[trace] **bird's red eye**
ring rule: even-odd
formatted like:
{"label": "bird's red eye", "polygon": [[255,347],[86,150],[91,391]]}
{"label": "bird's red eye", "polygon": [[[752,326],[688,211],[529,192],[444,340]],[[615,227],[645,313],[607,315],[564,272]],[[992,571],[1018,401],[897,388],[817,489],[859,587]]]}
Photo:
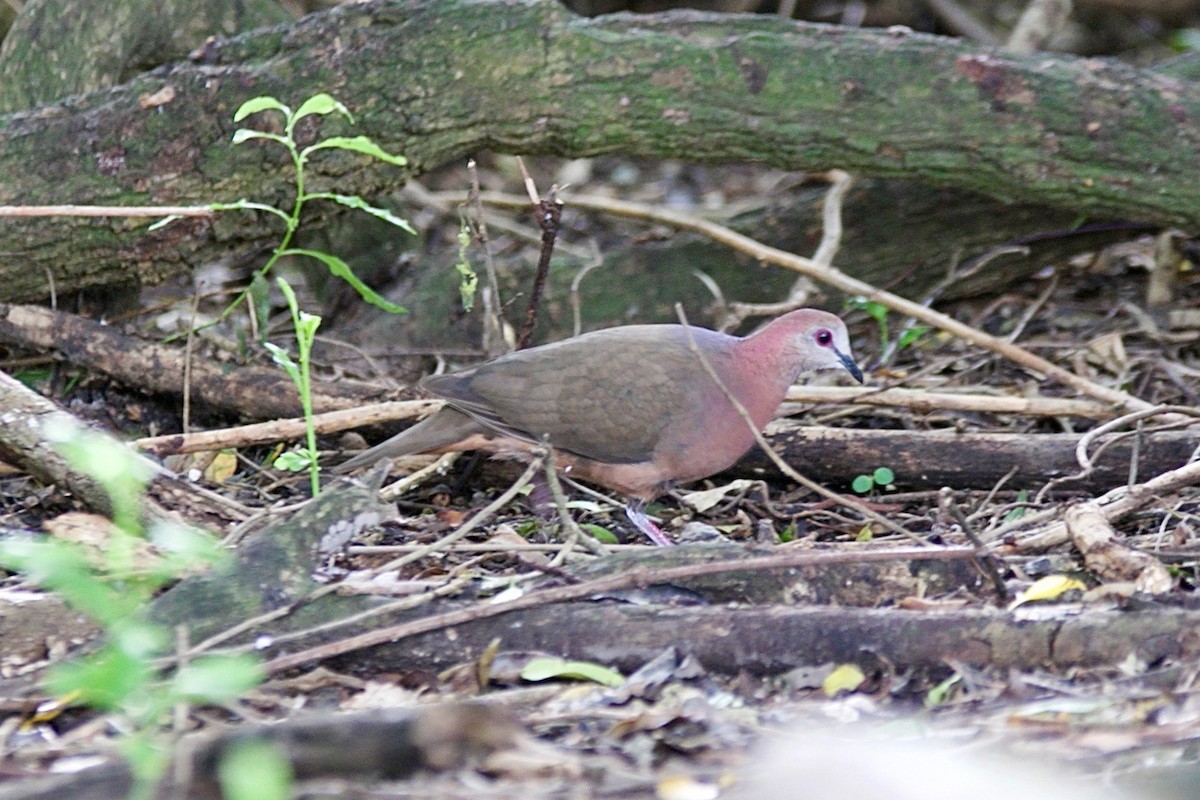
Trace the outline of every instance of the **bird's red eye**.
{"label": "bird's red eye", "polygon": [[828,329],[821,329],[816,332],[814,337],[817,344],[824,347],[829,346],[833,340],[833,335]]}

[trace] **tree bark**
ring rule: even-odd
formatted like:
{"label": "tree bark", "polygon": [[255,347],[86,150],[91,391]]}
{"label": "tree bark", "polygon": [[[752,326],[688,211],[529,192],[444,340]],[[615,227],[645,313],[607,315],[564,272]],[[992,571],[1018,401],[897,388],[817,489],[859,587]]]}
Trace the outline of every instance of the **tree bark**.
{"label": "tree bark", "polygon": [[227,35],[292,19],[274,0],[125,0],[111,4],[74,0],[29,0],[0,48],[0,112],[6,113],[33,107],[129,79],[149,68],[182,59],[210,35]]}
{"label": "tree bark", "polygon": [[[407,177],[481,149],[576,156],[610,153],[703,161],[758,161],[789,169],[840,167],[867,174],[910,177],[1015,201],[1042,203],[1101,217],[1130,217],[1157,224],[1189,226],[1200,220],[1200,88],[1190,82],[1115,62],[1057,56],[1013,57],[937,37],[834,28],[759,17],[676,12],[646,17],[579,18],[549,0],[359,3],[208,46],[194,60],[149,72],[122,86],[0,120],[0,203],[200,203],[249,196],[264,202],[288,202],[289,178],[281,153],[265,145],[230,146],[233,110],[248,97],[267,93],[293,104],[318,90],[332,93],[357,112],[353,133],[364,133],[412,161],[407,171],[382,166],[355,155],[327,153],[311,162],[310,188],[373,197],[400,184]],[[123,219],[3,221],[2,300],[45,296],[51,272],[60,291],[128,280],[132,271],[145,283],[234,250],[261,246],[279,235],[273,224],[240,213],[206,221],[178,222],[152,233]],[[300,136],[349,132],[339,121],[310,119]],[[171,87],[171,101],[143,108],[137,99]],[[314,221],[332,212],[314,208]]]}
{"label": "tree bark", "polygon": [[[1080,473],[1074,450],[1081,437],[1075,434],[1027,434],[939,431],[867,430],[810,426],[789,419],[777,419],[767,427],[767,438],[784,459],[802,473],[836,489],[845,487],[858,475],[886,466],[895,472],[897,486],[907,489],[936,489],[943,486],[959,489],[990,489],[1013,470],[1005,485],[1007,489],[1039,488],[1048,481]],[[1094,458],[1094,470],[1076,480],[1064,481],[1059,487],[1065,491],[1103,492],[1129,483],[1136,436],[1110,435],[1098,438],[1089,450]],[[1142,434],[1135,470],[1139,482],[1185,465],[1200,442],[1200,436],[1188,430]],[[778,474],[776,468],[757,447],[733,468],[732,473],[759,477]]]}
{"label": "tree bark", "polygon": [[1149,664],[1164,659],[1191,659],[1200,654],[1200,615],[1191,610],[1165,607],[1133,612],[1093,610],[1081,614],[1073,607],[1010,613],[985,608],[922,613],[898,609],[824,608],[778,606],[702,606],[679,608],[614,604],[605,602],[532,608],[455,627],[449,636],[445,630],[418,635],[338,659],[334,664],[368,673],[440,669],[477,660],[497,638],[503,651],[543,652],[569,659],[596,661],[626,671],[636,670],[670,646],[697,659],[707,670],[721,674],[779,675],[798,668],[853,662],[865,668],[944,672],[953,663],[1024,670],[1114,666],[1133,656]]}

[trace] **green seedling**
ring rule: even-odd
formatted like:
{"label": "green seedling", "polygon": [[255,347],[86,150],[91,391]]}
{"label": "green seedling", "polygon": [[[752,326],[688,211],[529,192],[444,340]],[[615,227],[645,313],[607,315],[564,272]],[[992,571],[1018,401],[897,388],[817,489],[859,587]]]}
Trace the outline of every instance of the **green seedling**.
{"label": "green seedling", "polygon": [[[406,166],[405,156],[388,153],[366,136],[331,136],[302,148],[296,140],[295,130],[298,123],[308,116],[338,114],[354,125],[354,117],[344,105],[326,93],[319,93],[307,99],[294,111],[274,97],[260,96],[248,100],[237,109],[233,119],[236,124],[255,114],[274,111],[284,117],[284,132],[280,134],[244,128],[235,131],[232,140],[235,145],[255,140],[273,142],[285,148],[293,163],[295,197],[290,211],[244,199],[231,203],[215,203],[210,206],[214,211],[248,210],[261,211],[278,217],[285,226],[283,237],[266,262],[255,274],[261,281],[282,257],[292,256],[310,258],[320,262],[335,276],[345,281],[367,302],[391,313],[404,313],[406,309],[383,298],[363,282],[346,262],[335,256],[321,251],[292,247],[291,243],[299,226],[302,210],[307,202],[317,200],[330,201],[354,210],[362,211],[414,235],[416,231],[404,220],[386,209],[373,206],[358,196],[324,192],[307,192],[305,167],[313,155],[323,150],[338,150],[359,153],[396,166]],[[220,315],[218,321],[223,320],[252,292],[253,282]],[[168,217],[153,225],[152,229],[172,221],[175,217]]]}
{"label": "green seedling", "polygon": [[278,278],[277,283],[286,300],[290,312],[297,345],[298,364],[292,360],[286,350],[269,342],[263,344],[271,353],[275,363],[282,367],[292,379],[300,395],[306,426],[306,442],[304,448],[283,453],[275,461],[275,466],[291,471],[309,470],[311,494],[315,497],[319,492],[319,468],[315,426],[313,415],[311,374],[311,349],[322,318],[301,311],[292,287],[282,278]]}
{"label": "green seedling", "polygon": [[884,489],[892,489],[895,479],[895,474],[891,469],[884,467],[879,467],[869,474],[861,474],[855,477],[852,482],[852,489],[857,493],[863,495],[869,494],[877,487]]}
{"label": "green seedling", "polygon": [[847,300],[847,305],[851,308],[862,310],[876,322],[880,341],[880,351],[883,355],[882,360],[886,361],[890,356],[912,346],[928,332],[929,328],[925,326],[909,325],[903,330],[893,346],[891,339],[888,308],[879,302],[862,297],[854,297]]}

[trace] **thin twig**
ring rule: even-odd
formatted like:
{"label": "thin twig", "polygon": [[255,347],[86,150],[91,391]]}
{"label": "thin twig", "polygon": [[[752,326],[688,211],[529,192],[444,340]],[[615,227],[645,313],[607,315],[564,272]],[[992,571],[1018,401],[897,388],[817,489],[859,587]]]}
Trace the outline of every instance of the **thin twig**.
{"label": "thin twig", "polygon": [[411,488],[423,482],[432,475],[446,473],[462,454],[461,452],[450,452],[442,455],[434,462],[382,488],[379,493],[380,498],[385,501],[391,501],[396,499]]}
{"label": "thin twig", "polygon": [[502,341],[506,325],[503,313],[503,304],[500,292],[489,235],[480,197],[480,187],[476,159],[469,159],[467,165],[470,179],[469,202],[475,216],[471,221],[476,239],[481,246],[484,256],[486,284],[482,293],[483,331],[483,351],[489,358],[501,352],[493,349],[493,337],[498,336]]}
{"label": "thin twig", "polygon": [[1112,406],[1091,401],[1063,398],[940,392],[904,388],[812,386],[796,385],[787,390],[786,403],[845,404],[898,408],[905,407],[923,413],[954,411],[965,411],[1037,417],[1051,417],[1070,416],[1096,420],[1111,419],[1114,415]]}
{"label": "thin twig", "polygon": [[[305,432],[305,421],[301,418],[293,418],[222,429],[186,434],[170,434],[138,439],[132,442],[133,446],[143,451],[159,456],[197,452],[266,443],[302,437]],[[313,419],[317,432],[324,435],[369,425],[398,420],[419,418],[442,406],[441,401],[427,400],[381,402],[380,403],[318,414]]]}
{"label": "thin twig", "polygon": [[[1193,462],[1170,472],[1165,473],[1134,487],[1120,487],[1103,495],[1095,501],[1106,519],[1112,523],[1148,504],[1155,502],[1184,488],[1200,484],[1200,462]],[[1040,551],[1068,542],[1069,536],[1065,522],[1059,520],[1043,528],[1022,534],[1018,538],[1016,544],[1021,551]]]}
{"label": "thin twig", "polygon": [[[535,552],[557,552],[562,545],[555,543],[537,543],[484,542],[478,543],[455,544],[443,548],[442,552],[482,553]],[[347,548],[347,553],[351,555],[379,555],[411,552],[422,545],[352,545]],[[611,551],[634,551],[645,552],[646,544],[628,544],[626,545],[604,545],[607,554]]]}
{"label": "thin twig", "polygon": [[1119,417],[1089,430],[1076,442],[1075,455],[1080,471],[1071,475],[1057,477],[1045,484],[1038,492],[1034,499],[1034,503],[1039,503],[1053,487],[1069,482],[1077,481],[1087,477],[1094,471],[1094,460],[1088,451],[1094,441],[1099,437],[1115,429],[1122,428],[1133,422],[1138,422],[1150,417],[1162,415],[1181,415],[1200,418],[1200,410],[1184,406],[1169,406],[1163,405],[1135,412]]}
{"label": "thin twig", "polygon": [[216,212],[209,206],[107,206],[73,205],[56,205],[0,206],[0,217],[36,217],[59,216],[92,217],[163,217],[170,216],[193,217],[207,217],[214,216]]}
{"label": "thin twig", "polygon": [[541,305],[541,294],[546,285],[546,278],[550,273],[550,258],[554,251],[554,240],[558,239],[558,224],[563,215],[563,203],[556,197],[557,187],[551,186],[544,199],[540,198],[521,158],[517,158],[533,205],[534,216],[538,219],[538,226],[541,230],[541,251],[538,255],[538,271],[534,272],[533,287],[529,289],[529,304],[521,324],[521,331],[517,333],[517,349],[522,350],[528,347],[533,338],[534,327],[538,326],[538,310]]}
{"label": "thin twig", "polygon": [[192,367],[196,335],[196,320],[200,299],[200,291],[195,291],[193,295],[183,357],[183,374],[182,413],[181,426],[183,434],[187,435],[190,431],[191,395],[192,383],[191,385]]}
{"label": "thin twig", "polygon": [[972,543],[979,557],[978,562],[988,576],[996,592],[998,600],[1001,604],[1007,603],[1010,595],[997,566],[998,557],[994,554],[987,551],[986,547],[973,530],[963,511],[954,500],[953,491],[947,487],[943,487],[939,492],[939,506],[955,520],[964,536]]}
{"label": "thin twig", "polygon": [[573,318],[573,336],[579,336],[582,331],[582,312],[579,288],[584,277],[596,268],[603,266],[603,258],[597,250],[591,260],[578,271],[572,280],[570,288],[570,301]]}
{"label": "thin twig", "polygon": [[567,505],[567,499],[561,485],[554,464],[552,449],[547,440],[543,445],[545,449],[544,466],[546,480],[563,530],[567,538],[567,543],[551,562],[551,566],[558,566],[577,541],[596,555],[604,556],[608,554],[603,544],[582,531],[571,515]]}

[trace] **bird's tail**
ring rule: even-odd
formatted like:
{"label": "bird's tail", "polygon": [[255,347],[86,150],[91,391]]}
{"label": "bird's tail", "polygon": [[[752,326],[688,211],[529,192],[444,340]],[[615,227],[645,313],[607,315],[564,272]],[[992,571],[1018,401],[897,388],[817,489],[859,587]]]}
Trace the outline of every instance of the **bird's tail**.
{"label": "bird's tail", "polygon": [[421,453],[453,450],[455,445],[476,434],[488,433],[486,429],[467,415],[447,406],[441,409],[433,415],[387,440],[360,453],[332,469],[333,474],[343,474],[381,459]]}

